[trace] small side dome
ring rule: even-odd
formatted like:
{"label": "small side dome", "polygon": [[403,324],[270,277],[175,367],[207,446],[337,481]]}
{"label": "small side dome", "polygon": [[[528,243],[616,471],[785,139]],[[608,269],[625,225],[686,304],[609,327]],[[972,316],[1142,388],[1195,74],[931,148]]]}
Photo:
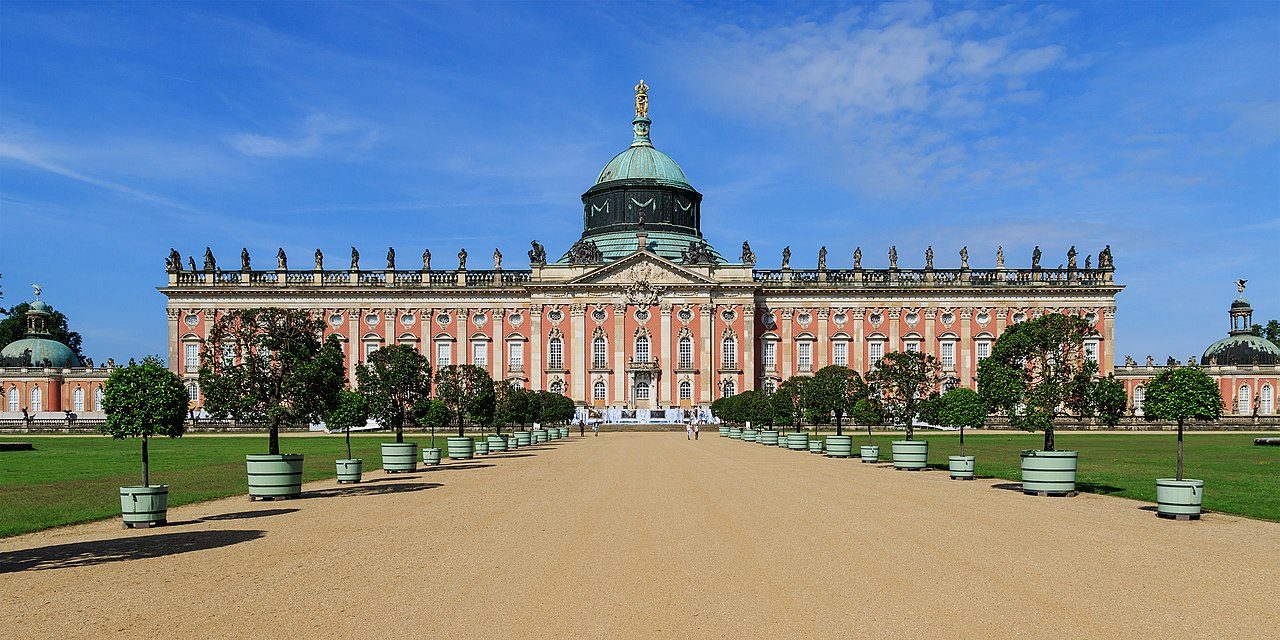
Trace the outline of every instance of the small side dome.
{"label": "small side dome", "polygon": [[1201,365],[1240,366],[1238,365],[1264,365],[1280,363],[1280,348],[1262,337],[1249,333],[1237,333],[1217,341],[1206,349],[1201,359]]}
{"label": "small side dome", "polygon": [[28,337],[13,342],[3,348],[0,352],[0,357],[25,360],[29,351],[29,365],[37,367],[44,366],[46,362],[52,367],[72,367],[79,366],[79,360],[68,346],[50,338]]}

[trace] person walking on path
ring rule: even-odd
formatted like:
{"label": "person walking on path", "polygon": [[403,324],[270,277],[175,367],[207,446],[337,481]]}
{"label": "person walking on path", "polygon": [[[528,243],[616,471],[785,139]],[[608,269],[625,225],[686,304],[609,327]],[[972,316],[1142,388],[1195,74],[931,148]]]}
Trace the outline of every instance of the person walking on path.
{"label": "person walking on path", "polygon": [[687,440],[693,440],[693,425],[692,421],[686,421],[686,436]]}
{"label": "person walking on path", "polygon": [[698,423],[694,422],[692,426],[693,436],[693,440],[698,440],[700,432],[700,426]]}
{"label": "person walking on path", "polygon": [[580,437],[586,436],[585,435],[585,425],[584,421],[580,419],[578,422],[578,424],[580,432]]}
{"label": "person walking on path", "polygon": [[594,437],[598,437],[599,433],[600,425],[600,421],[599,423],[598,421],[593,423],[593,433]]}

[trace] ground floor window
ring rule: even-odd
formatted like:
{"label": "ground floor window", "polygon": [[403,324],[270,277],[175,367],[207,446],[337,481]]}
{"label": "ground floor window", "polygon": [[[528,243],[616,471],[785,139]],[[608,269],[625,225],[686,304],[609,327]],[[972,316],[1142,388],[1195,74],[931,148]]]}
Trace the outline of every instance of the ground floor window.
{"label": "ground floor window", "polygon": [[34,413],[43,411],[42,394],[42,389],[35,387],[30,391],[30,411]]}
{"label": "ground floor window", "polygon": [[606,400],[606,384],[602,381],[596,381],[593,385],[593,400],[602,401]]}
{"label": "ground floor window", "polygon": [[692,400],[692,384],[688,381],[681,381],[678,386],[679,400]]}
{"label": "ground floor window", "polygon": [[848,343],[843,341],[833,342],[833,364],[841,366],[848,366]]}
{"label": "ground floor window", "polygon": [[1132,401],[1133,411],[1134,415],[1143,415],[1143,406],[1145,398],[1145,388],[1142,386],[1136,386],[1133,392],[1133,397]]}
{"label": "ground floor window", "polygon": [[7,393],[7,411],[14,412],[19,411],[19,406],[20,402],[19,397],[19,390],[15,387],[11,387]]}
{"label": "ground floor window", "polygon": [[639,382],[636,386],[636,400],[650,400],[650,386],[648,382]]}
{"label": "ground floor window", "polygon": [[1237,413],[1241,415],[1246,415],[1251,412],[1251,408],[1250,404],[1251,400],[1251,388],[1247,385],[1242,385],[1239,389],[1238,396]]}
{"label": "ground floor window", "polygon": [[83,388],[77,387],[73,392],[73,411],[79,412],[84,410],[84,404],[85,396]]}
{"label": "ground floor window", "polygon": [[1274,411],[1273,387],[1269,384],[1265,384],[1261,387],[1259,396],[1260,404],[1260,413],[1264,415],[1271,415]]}
{"label": "ground floor window", "polygon": [[101,387],[94,389],[94,411],[101,412],[103,409],[103,391]]}

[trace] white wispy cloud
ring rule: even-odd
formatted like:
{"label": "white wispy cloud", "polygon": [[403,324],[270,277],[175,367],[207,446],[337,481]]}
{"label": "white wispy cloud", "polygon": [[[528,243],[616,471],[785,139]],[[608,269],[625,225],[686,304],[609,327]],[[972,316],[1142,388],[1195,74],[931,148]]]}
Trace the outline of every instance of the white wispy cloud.
{"label": "white wispy cloud", "polygon": [[297,126],[298,132],[290,136],[277,136],[243,132],[231,135],[227,141],[236,151],[249,156],[270,158],[314,156],[330,150],[367,149],[377,141],[379,134],[378,128],[362,122],[319,114],[311,114]]}

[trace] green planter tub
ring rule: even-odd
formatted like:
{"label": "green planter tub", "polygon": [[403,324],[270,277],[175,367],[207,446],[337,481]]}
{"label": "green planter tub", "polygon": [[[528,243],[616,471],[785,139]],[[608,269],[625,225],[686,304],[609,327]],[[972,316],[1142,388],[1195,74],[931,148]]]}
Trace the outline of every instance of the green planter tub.
{"label": "green planter tub", "polygon": [[462,437],[447,437],[447,453],[449,458],[454,459],[469,459],[473,458],[475,449],[475,442],[469,437],[464,436]]}
{"label": "green planter tub", "polygon": [[530,446],[532,439],[532,434],[528,431],[518,431],[514,433],[516,445],[518,447]]}
{"label": "green planter tub", "polygon": [[852,457],[852,444],[853,440],[852,436],[838,435],[835,435],[826,437],[826,454],[828,457],[841,458],[847,458]]}
{"label": "green planter tub", "polygon": [[302,454],[248,454],[246,458],[249,494],[251,499],[275,499],[296,498],[301,495],[302,474],[304,457]]}
{"label": "green planter tub", "polygon": [[821,454],[824,450],[824,445],[822,440],[816,439],[811,439],[808,443],[808,448],[809,452]]}
{"label": "green planter tub", "polygon": [[879,454],[879,445],[862,445],[860,448],[860,458],[862,463],[877,463]]}
{"label": "green planter tub", "polygon": [[475,441],[474,445],[475,455],[488,455],[489,451],[489,444],[487,439],[479,441]]}
{"label": "green planter tub", "polygon": [[1197,479],[1188,479],[1178,480],[1170,478],[1163,478],[1156,481],[1157,515],[1164,518],[1187,519],[1199,519],[1201,514],[1204,481]]}
{"label": "green planter tub", "polygon": [[951,455],[948,459],[950,478],[958,480],[974,480],[975,456],[967,456]]}
{"label": "green planter tub", "polygon": [[729,433],[729,437],[733,439],[741,439],[743,430],[735,427],[731,427]]}
{"label": "green planter tub", "polygon": [[726,425],[720,425],[718,428],[719,436],[724,437],[729,436],[730,432],[730,427]]}
{"label": "green planter tub", "polygon": [[923,470],[927,464],[928,441],[922,440],[908,440],[906,441],[893,441],[891,446],[893,467],[898,470]]}
{"label": "green planter tub", "polygon": [[1022,492],[1029,494],[1064,495],[1074,492],[1076,480],[1078,461],[1078,451],[1053,451],[1023,450],[1021,456]]}
{"label": "green planter tub", "polygon": [[747,442],[755,442],[759,433],[755,430],[751,429],[745,429],[741,431],[741,435],[740,439]]}
{"label": "green planter tub", "polygon": [[424,464],[433,466],[441,464],[441,449],[432,447],[433,448],[424,448],[422,451],[422,459]]}
{"label": "green planter tub", "polygon": [[383,442],[381,446],[382,464],[384,471],[391,473],[410,472],[415,471],[417,466],[418,444],[411,442]]}
{"label": "green planter tub", "polygon": [[794,451],[803,451],[808,450],[808,434],[804,432],[795,432],[786,435],[787,448]]}
{"label": "green planter tub", "polygon": [[547,442],[549,437],[547,431],[544,429],[541,429],[533,431],[534,441],[536,443],[543,443]]}
{"label": "green planter tub", "polygon": [[502,436],[494,435],[487,437],[488,448],[490,452],[503,452],[507,450],[507,439]]}
{"label": "green planter tub", "polygon": [[778,432],[773,430],[765,430],[759,432],[757,436],[757,442],[767,446],[776,446],[778,439]]}
{"label": "green planter tub", "polygon": [[552,427],[546,429],[548,440],[556,440],[560,438],[560,433],[558,427]]}
{"label": "green planter tub", "polygon": [[122,508],[123,524],[127,528],[167,524],[168,485],[152,485],[148,486],[119,487]]}
{"label": "green planter tub", "polygon": [[339,459],[335,461],[336,463],[336,470],[337,480],[340,484],[351,483],[359,483],[362,478],[362,459]]}

